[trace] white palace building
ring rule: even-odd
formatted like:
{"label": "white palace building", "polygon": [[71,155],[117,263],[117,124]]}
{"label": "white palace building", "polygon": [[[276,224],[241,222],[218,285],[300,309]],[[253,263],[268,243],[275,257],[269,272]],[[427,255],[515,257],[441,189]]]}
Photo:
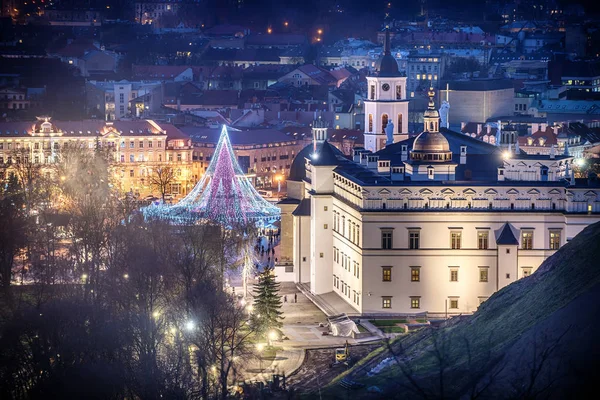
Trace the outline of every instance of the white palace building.
{"label": "white palace building", "polygon": [[[366,114],[365,149],[356,149],[352,161],[327,142],[327,128],[317,120],[313,127],[313,144],[302,150],[293,162],[288,183],[288,198],[280,203],[282,211],[282,260],[289,261],[288,276],[317,295],[334,292],[359,314],[451,314],[470,313],[495,292],[507,285],[534,272],[541,263],[588,225],[600,220],[600,183],[594,174],[585,179],[575,179],[572,168],[573,158],[565,155],[528,155],[509,151],[440,127],[439,115],[430,92],[430,105],[424,116],[424,131],[417,136],[408,138],[404,126],[400,131],[377,124],[377,128],[371,128],[370,118],[382,122],[382,114],[392,109],[397,114],[405,113],[405,80],[399,76],[396,63],[387,63],[385,54],[378,64],[378,71],[368,82],[376,87]],[[395,85],[402,85],[391,98],[381,99]]]}

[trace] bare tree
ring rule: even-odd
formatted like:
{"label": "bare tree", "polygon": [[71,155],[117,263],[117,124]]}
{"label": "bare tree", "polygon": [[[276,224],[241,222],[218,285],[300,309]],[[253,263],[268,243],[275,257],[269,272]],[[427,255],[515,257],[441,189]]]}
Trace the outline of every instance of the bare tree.
{"label": "bare tree", "polygon": [[163,203],[165,200],[165,196],[172,183],[174,183],[176,178],[174,169],[170,166],[161,166],[153,169],[149,179],[151,186],[157,189],[161,196]]}
{"label": "bare tree", "polygon": [[217,281],[197,285],[191,295],[192,312],[197,320],[199,329],[190,336],[191,341],[198,349],[195,353],[201,385],[202,398],[219,397],[225,400],[228,396],[228,386],[237,375],[239,366],[251,356],[252,352],[251,340],[254,334],[246,323],[248,316],[244,307],[236,301],[236,297],[222,290]]}
{"label": "bare tree", "polygon": [[10,292],[10,288],[15,260],[18,254],[23,251],[27,244],[27,235],[29,231],[29,221],[26,215],[23,211],[24,201],[20,184],[14,175],[8,178],[7,185],[0,185],[0,219],[3,225],[0,231],[0,285],[11,306],[12,302],[12,297]]}

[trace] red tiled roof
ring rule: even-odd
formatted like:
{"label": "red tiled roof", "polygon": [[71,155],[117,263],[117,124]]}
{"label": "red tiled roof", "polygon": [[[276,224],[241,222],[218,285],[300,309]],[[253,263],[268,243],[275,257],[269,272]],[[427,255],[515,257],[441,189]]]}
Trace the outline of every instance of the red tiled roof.
{"label": "red tiled roof", "polygon": [[[519,145],[525,146],[529,146],[529,138],[533,139],[533,145],[547,147],[558,144],[557,137],[552,127],[548,126],[545,130],[539,130],[533,133],[529,136],[523,137],[519,137]],[[544,142],[541,144],[540,138]]]}
{"label": "red tiled roof", "polygon": [[302,72],[322,85],[326,85],[333,84],[337,82],[336,78],[333,77],[330,72],[324,69],[318,67],[312,64],[306,64],[297,68]]}
{"label": "red tiled roof", "polygon": [[[53,125],[53,130],[63,132],[63,136],[68,137],[95,137],[100,133],[105,131],[107,127],[112,127],[115,131],[120,132],[125,136],[133,136],[153,134],[161,134],[163,129],[170,129],[175,134],[176,128],[171,125],[165,124],[152,123],[147,120],[121,121],[117,121],[107,122],[103,120],[56,121],[52,120],[48,121]],[[45,121],[39,120],[37,121],[9,122],[0,123],[0,137],[29,136],[32,132],[41,130],[41,124]]]}

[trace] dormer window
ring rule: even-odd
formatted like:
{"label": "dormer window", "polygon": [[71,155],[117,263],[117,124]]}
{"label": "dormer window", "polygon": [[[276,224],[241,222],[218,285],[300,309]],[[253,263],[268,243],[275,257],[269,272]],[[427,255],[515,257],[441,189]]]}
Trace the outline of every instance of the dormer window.
{"label": "dormer window", "polygon": [[52,129],[52,126],[50,122],[46,121],[41,124],[41,128],[43,133],[51,133]]}

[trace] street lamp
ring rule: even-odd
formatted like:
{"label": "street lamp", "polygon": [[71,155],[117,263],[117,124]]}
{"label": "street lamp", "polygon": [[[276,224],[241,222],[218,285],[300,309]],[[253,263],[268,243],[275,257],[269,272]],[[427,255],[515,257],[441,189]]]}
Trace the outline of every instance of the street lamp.
{"label": "street lamp", "polygon": [[278,184],[278,194],[279,196],[281,190],[281,186],[282,176],[281,175],[277,175],[276,178],[276,180]]}
{"label": "street lamp", "polygon": [[260,371],[262,374],[262,352],[264,349],[264,345],[263,343],[259,343],[255,345],[259,354],[259,359]]}
{"label": "street lamp", "polygon": [[190,320],[191,321],[186,322],[185,327],[186,330],[191,332],[192,331],[195,329],[195,325],[194,321]]}
{"label": "street lamp", "polygon": [[274,345],[271,343],[277,339],[277,331],[276,333],[273,329],[272,331],[270,331],[268,335],[269,340],[269,344],[270,346]]}

